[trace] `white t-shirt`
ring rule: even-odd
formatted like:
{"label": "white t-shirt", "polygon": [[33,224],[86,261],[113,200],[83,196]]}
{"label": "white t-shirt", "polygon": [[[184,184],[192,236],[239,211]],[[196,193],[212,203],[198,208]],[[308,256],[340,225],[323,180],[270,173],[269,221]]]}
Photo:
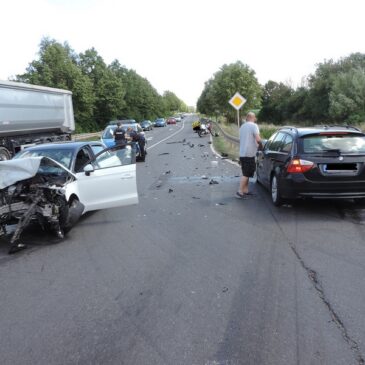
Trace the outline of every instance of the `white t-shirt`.
{"label": "white t-shirt", "polygon": [[246,121],[240,128],[239,134],[240,138],[240,157],[255,157],[257,151],[258,145],[256,141],[256,137],[259,133],[259,128],[257,124],[253,122]]}

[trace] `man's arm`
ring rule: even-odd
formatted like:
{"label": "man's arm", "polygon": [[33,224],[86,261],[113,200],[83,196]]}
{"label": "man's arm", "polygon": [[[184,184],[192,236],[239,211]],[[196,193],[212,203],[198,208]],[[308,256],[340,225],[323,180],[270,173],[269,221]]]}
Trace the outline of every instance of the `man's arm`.
{"label": "man's arm", "polygon": [[258,145],[258,149],[260,150],[264,149],[263,148],[262,140],[259,133],[257,134],[255,134],[255,139]]}

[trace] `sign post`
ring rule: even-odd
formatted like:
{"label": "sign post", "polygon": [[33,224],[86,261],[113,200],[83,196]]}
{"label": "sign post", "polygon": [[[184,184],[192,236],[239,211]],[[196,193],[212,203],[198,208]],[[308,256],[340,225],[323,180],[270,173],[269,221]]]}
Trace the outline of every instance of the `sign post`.
{"label": "sign post", "polygon": [[241,95],[237,92],[236,92],[234,96],[229,100],[229,104],[234,108],[237,110],[237,118],[238,130],[240,127],[240,116],[239,118],[240,113],[239,112],[241,108],[246,102],[247,100]]}

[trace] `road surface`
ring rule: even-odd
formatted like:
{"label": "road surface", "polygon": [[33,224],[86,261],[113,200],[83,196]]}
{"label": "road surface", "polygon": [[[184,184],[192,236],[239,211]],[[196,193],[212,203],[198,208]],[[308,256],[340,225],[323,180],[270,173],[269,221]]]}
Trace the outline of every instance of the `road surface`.
{"label": "road surface", "polygon": [[[208,137],[200,138],[192,132],[190,119],[184,123],[147,132],[149,149],[146,163],[138,163],[138,185],[140,204],[134,207],[113,209],[86,214],[64,242],[54,245],[49,238],[31,231],[29,239],[34,243],[29,249],[14,256],[7,256],[5,244],[0,245],[0,361],[1,365],[30,364],[203,364],[207,365],[264,364],[327,364],[334,365],[363,364],[365,353],[365,210],[348,202],[303,202],[280,208],[273,207],[267,192],[252,182],[252,188],[257,195],[245,201],[234,198],[239,178],[239,167],[217,158],[210,149]],[[213,166],[210,161],[218,161],[218,167]],[[209,185],[211,179],[219,183]]]}

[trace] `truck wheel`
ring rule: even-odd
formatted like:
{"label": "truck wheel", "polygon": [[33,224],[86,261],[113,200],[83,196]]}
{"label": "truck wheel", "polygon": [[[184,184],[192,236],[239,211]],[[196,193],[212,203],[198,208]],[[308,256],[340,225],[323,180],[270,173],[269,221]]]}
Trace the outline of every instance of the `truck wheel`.
{"label": "truck wheel", "polygon": [[10,154],[6,148],[2,147],[0,147],[0,161],[10,160],[11,157]]}

